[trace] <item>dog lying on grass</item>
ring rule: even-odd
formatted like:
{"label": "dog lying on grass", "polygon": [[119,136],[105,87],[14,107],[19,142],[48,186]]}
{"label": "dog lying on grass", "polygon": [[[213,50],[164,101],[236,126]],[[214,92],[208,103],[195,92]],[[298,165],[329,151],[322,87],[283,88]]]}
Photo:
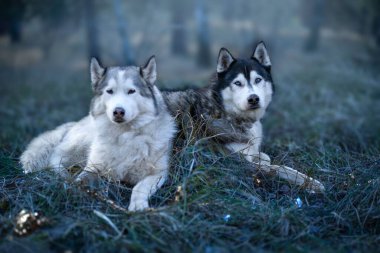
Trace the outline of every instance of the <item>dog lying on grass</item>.
{"label": "dog lying on grass", "polygon": [[254,163],[257,168],[267,174],[275,175],[293,184],[305,187],[307,190],[319,192],[325,191],[322,183],[298,171],[286,166],[272,165],[269,156],[260,150],[263,134],[261,121],[272,98],[274,87],[271,74],[271,62],[265,45],[262,41],[256,47],[251,57],[246,59],[236,59],[225,47],[220,50],[217,63],[217,73],[209,86],[201,89],[189,89],[182,91],[167,91],[162,93],[172,115],[176,117],[181,131],[187,140],[192,134],[201,132],[201,136],[196,138],[210,138],[224,145],[229,151],[241,153],[250,162]]}
{"label": "dog lying on grass", "polygon": [[74,166],[85,167],[78,177],[77,181],[90,181],[92,177],[99,175],[134,185],[129,207],[130,211],[142,210],[149,207],[148,201],[150,196],[163,184],[167,177],[168,171],[169,156],[172,148],[172,139],[176,131],[175,123],[167,109],[162,96],[160,92],[154,84],[157,76],[155,58],[151,57],[144,67],[112,67],[104,68],[100,66],[96,59],[92,58],[90,67],[92,88],[94,92],[89,115],[78,122],[72,122],[64,124],[51,131],[42,134],[33,140],[21,156],[20,161],[25,173],[36,171],[50,166],[58,173],[64,176],[68,175],[67,168]]}

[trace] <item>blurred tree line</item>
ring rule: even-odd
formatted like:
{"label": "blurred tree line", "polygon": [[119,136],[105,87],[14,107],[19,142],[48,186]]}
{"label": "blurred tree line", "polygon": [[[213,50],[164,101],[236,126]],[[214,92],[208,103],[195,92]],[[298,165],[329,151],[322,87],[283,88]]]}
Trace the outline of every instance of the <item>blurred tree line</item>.
{"label": "blurred tree line", "polygon": [[305,49],[308,51],[313,51],[317,49],[320,36],[320,31],[322,27],[329,27],[333,29],[350,30],[359,34],[365,38],[372,40],[376,43],[377,47],[380,47],[380,0],[336,0],[332,1],[324,0],[310,0],[308,1],[301,1],[301,17],[305,26],[309,29],[309,34],[305,42]]}
{"label": "blurred tree line", "polygon": [[[107,1],[81,0],[76,1],[70,0],[0,0],[0,35],[9,35],[12,43],[21,43],[23,36],[23,26],[33,18],[39,18],[43,24],[44,48],[45,54],[49,55],[50,48],[55,39],[65,36],[65,32],[78,28],[79,24],[84,25],[86,32],[88,55],[100,58],[102,50],[99,41],[99,21],[98,16],[105,6],[112,11],[110,16],[116,20],[117,29],[121,43],[121,53],[124,63],[130,64],[135,61],[135,51],[130,42],[130,34],[128,30],[128,16],[123,10],[128,9],[130,14],[138,3],[140,8],[144,8],[144,4],[131,0],[126,1],[120,0]],[[380,48],[380,0],[309,0],[298,2],[300,7],[299,17],[309,32],[305,42],[305,49],[310,51],[317,50],[321,29],[325,27],[332,29],[350,30],[374,42]],[[187,55],[189,48],[189,30],[187,26],[188,19],[193,19],[196,27],[196,41],[197,51],[196,56],[197,62],[201,65],[207,66],[211,64],[211,40],[210,36],[208,8],[218,8],[221,16],[226,22],[233,21],[231,17],[231,10],[236,7],[233,2],[223,1],[218,6],[205,0],[183,1],[165,0],[156,3],[158,12],[160,7],[167,9],[171,15],[171,24],[170,28],[171,38],[170,50],[175,55]],[[277,22],[277,28],[281,14],[281,8],[273,8]],[[63,26],[70,27],[70,29],[56,29]],[[255,6],[256,2],[249,2],[250,7]],[[282,0],[280,6],[287,6]],[[252,20],[256,19],[253,14]]]}
{"label": "blurred tree line", "polygon": [[[102,2],[91,0],[80,0],[76,1],[68,0],[2,0],[0,3],[0,35],[10,35],[12,43],[19,43],[22,39],[22,29],[23,25],[33,18],[38,18],[42,21],[44,33],[45,41],[43,46],[45,54],[49,55],[51,45],[54,41],[53,37],[57,38],[58,27],[67,26],[73,28],[77,27],[83,16],[86,29],[88,52],[88,56],[100,58],[101,49],[99,44],[98,17],[98,13],[104,5],[112,5],[113,11],[113,15],[117,21],[117,27],[122,43],[122,52],[125,64],[131,64],[135,62],[134,54],[129,41],[128,28],[127,20],[123,11],[123,4],[128,2],[120,0],[114,0],[111,2]],[[188,51],[186,20],[189,18],[186,11],[189,6],[189,3],[177,1],[163,1],[162,3],[168,5],[172,15],[172,37],[171,50],[174,55],[187,55]],[[210,43],[206,8],[203,0],[197,0],[195,4],[196,11],[195,16],[197,24],[198,34],[197,36],[199,48],[198,57],[198,62],[203,65],[209,65],[211,62]]]}

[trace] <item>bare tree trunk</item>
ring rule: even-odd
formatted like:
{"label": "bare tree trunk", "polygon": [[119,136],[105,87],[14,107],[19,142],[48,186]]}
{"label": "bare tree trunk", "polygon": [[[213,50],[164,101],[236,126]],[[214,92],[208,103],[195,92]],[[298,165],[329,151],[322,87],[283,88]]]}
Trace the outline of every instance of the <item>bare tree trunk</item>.
{"label": "bare tree trunk", "polygon": [[100,50],[98,36],[96,11],[93,0],[85,0],[85,4],[84,9],[85,9],[86,27],[87,33],[88,53],[90,58],[95,56],[99,61],[100,59]]}
{"label": "bare tree trunk", "polygon": [[20,0],[2,0],[0,3],[0,34],[4,34],[8,33],[11,39],[12,44],[15,44],[21,42],[22,36],[22,22],[24,17],[25,11],[25,3]]}
{"label": "bare tree trunk", "polygon": [[185,25],[185,17],[183,8],[184,7],[180,5],[182,4],[175,1],[172,4],[172,28],[173,26],[171,45],[172,53],[176,55],[187,55],[188,51],[187,50],[187,39]]}
{"label": "bare tree trunk", "polygon": [[313,51],[317,50],[319,46],[320,34],[320,28],[321,28],[324,17],[325,0],[314,0],[310,1],[307,1],[303,2],[304,8],[303,7],[304,15],[304,20],[309,29],[309,34],[305,42],[305,50],[310,52]]}
{"label": "bare tree trunk", "polygon": [[210,42],[209,29],[208,18],[207,14],[205,10],[204,2],[203,0],[199,0],[197,1],[196,12],[197,33],[198,45],[198,52],[197,59],[198,63],[202,66],[210,66],[211,62]]}
{"label": "bare tree trunk", "polygon": [[377,46],[380,50],[380,15],[379,15],[375,17],[372,24],[372,34],[375,40]]}
{"label": "bare tree trunk", "polygon": [[128,24],[122,13],[122,4],[120,0],[115,0],[113,1],[115,16],[117,21],[117,25],[120,38],[121,38],[122,44],[123,60],[125,64],[129,65],[133,65],[135,62],[135,57],[133,51],[129,42],[129,38],[127,28],[128,30]]}
{"label": "bare tree trunk", "polygon": [[283,12],[280,6],[276,6],[273,11],[274,11],[273,23],[272,24],[272,29],[270,37],[270,45],[271,57],[274,57],[277,53],[279,46],[279,38],[278,40],[279,35],[279,31],[280,31],[283,20]]}

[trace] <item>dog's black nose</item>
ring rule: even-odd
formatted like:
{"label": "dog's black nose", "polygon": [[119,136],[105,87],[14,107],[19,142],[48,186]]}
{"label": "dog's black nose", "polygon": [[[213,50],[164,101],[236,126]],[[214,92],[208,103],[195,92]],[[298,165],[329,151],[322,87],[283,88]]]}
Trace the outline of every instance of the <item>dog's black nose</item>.
{"label": "dog's black nose", "polygon": [[259,101],[260,101],[260,99],[257,95],[253,94],[249,96],[248,99],[248,103],[252,105],[258,105]]}
{"label": "dog's black nose", "polygon": [[118,107],[114,109],[113,114],[115,117],[123,117],[125,114],[125,110],[123,108],[119,107]]}

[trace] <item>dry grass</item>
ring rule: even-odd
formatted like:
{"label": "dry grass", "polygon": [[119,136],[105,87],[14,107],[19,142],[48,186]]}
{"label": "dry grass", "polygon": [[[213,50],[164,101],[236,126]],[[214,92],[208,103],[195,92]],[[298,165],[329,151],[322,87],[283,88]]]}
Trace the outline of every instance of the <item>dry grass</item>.
{"label": "dry grass", "polygon": [[[0,197],[0,252],[62,252],[66,250],[89,252],[120,251],[167,252],[290,251],[294,252],[317,251],[329,252],[376,251],[380,243],[380,135],[380,121],[379,117],[380,93],[378,74],[369,65],[357,64],[354,60],[343,58],[330,62],[322,55],[306,57],[296,53],[291,60],[298,63],[278,73],[276,97],[264,122],[267,135],[263,149],[270,154],[276,163],[292,166],[324,182],[327,190],[323,195],[310,194],[275,178],[266,178],[247,169],[250,165],[238,157],[215,152],[205,145],[189,145],[179,150],[173,158],[170,179],[150,201],[155,210],[133,214],[120,211],[79,189],[70,182],[64,182],[48,171],[23,176],[17,162],[17,157],[30,139],[38,133],[71,119],[77,119],[85,114],[90,93],[83,79],[57,85],[46,83],[30,86],[30,81],[19,77],[14,79],[16,84],[2,86],[1,110]],[[16,225],[14,221],[21,210],[37,212],[48,220],[43,227],[38,227],[26,236],[17,236],[13,231]],[[131,190],[128,186],[102,181],[100,188],[102,194],[122,207],[127,207]],[[302,206],[295,204],[298,197],[302,202]]]}

